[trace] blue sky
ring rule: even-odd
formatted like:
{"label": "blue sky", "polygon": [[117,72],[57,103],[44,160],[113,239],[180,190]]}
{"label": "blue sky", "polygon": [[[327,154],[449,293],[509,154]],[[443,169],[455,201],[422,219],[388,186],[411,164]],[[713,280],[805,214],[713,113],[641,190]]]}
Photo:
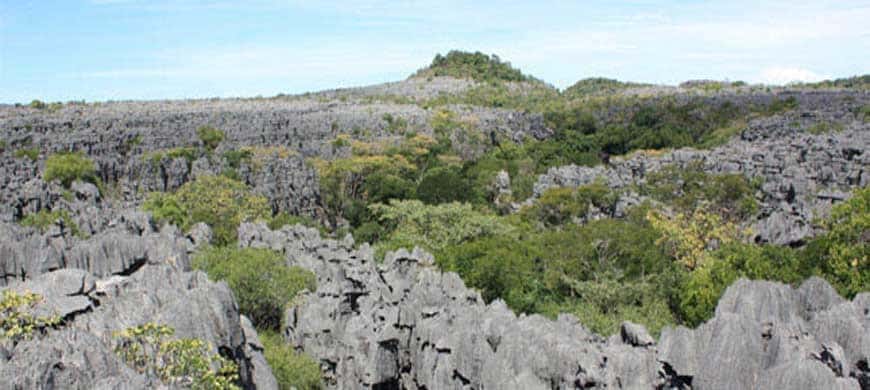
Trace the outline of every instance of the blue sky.
{"label": "blue sky", "polygon": [[870,73],[870,0],[814,1],[594,1],[458,1],[444,0],[372,1],[186,0],[81,0],[52,1],[0,0],[0,102],[105,100],[249,96],[294,93],[399,80],[428,64],[435,53],[458,49],[496,53],[524,71],[563,89],[581,78],[599,76],[628,80],[673,84],[688,79],[708,78],[770,83],[813,80]]}

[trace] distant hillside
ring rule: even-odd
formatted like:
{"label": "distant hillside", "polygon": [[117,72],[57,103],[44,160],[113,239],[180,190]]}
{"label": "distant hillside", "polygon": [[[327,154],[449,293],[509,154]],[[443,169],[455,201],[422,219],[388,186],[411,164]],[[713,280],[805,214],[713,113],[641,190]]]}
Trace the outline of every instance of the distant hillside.
{"label": "distant hillside", "polygon": [[445,55],[437,54],[429,66],[420,70],[413,75],[414,77],[447,76],[458,78],[468,78],[478,81],[533,81],[533,78],[524,74],[519,70],[511,66],[510,62],[503,62],[496,54],[490,55],[479,52],[472,53],[454,50]]}
{"label": "distant hillside", "polygon": [[613,79],[603,78],[587,78],[579,81],[566,89],[562,94],[568,98],[572,98],[595,94],[601,94],[612,93],[631,88],[652,86],[652,84],[625,82]]}

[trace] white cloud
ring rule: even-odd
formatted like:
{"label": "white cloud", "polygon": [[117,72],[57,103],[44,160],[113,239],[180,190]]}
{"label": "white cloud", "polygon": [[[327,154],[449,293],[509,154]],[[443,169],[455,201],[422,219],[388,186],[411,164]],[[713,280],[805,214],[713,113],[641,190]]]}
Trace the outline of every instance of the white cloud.
{"label": "white cloud", "polygon": [[761,71],[758,80],[759,81],[765,84],[780,85],[797,82],[815,82],[832,78],[827,75],[822,75],[807,69],[792,67],[769,67]]}

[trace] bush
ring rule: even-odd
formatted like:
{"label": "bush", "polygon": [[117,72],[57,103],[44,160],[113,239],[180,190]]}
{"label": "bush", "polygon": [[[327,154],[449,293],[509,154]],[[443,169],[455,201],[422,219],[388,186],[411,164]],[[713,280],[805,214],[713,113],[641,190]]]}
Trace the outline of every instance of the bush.
{"label": "bush", "polygon": [[306,289],[313,291],[316,287],[316,280],[313,273],[298,267],[287,267],[284,257],[280,253],[265,249],[215,247],[200,251],[193,259],[193,266],[206,272],[212,280],[224,280],[234,292],[241,312],[249,317],[259,329],[278,329],[285,309],[298,293]]}
{"label": "bush", "polygon": [[607,214],[611,214],[619,197],[607,185],[601,182],[596,182],[576,188],[557,187],[549,189],[542,194],[536,204],[523,210],[523,215],[532,216],[538,221],[550,226],[561,225],[577,219],[584,219],[592,206]]}
{"label": "bush", "polygon": [[56,180],[60,181],[63,186],[69,187],[73,181],[80,180],[98,184],[98,180],[94,163],[80,152],[73,153],[60,153],[49,156],[46,161],[45,171],[43,175],[45,181],[51,181]]}
{"label": "bush", "polygon": [[64,226],[75,236],[81,236],[82,234],[77,225],[66,210],[58,210],[50,211],[46,209],[43,209],[38,212],[26,216],[19,222],[23,226],[33,227],[42,233],[46,232],[50,226],[54,225],[56,221],[61,220]]}
{"label": "bush", "polygon": [[58,316],[49,317],[35,316],[32,313],[33,309],[42,301],[42,297],[36,294],[30,293],[20,294],[12,290],[8,289],[3,291],[0,301],[0,340],[10,340],[13,344],[23,339],[29,338],[35,331],[58,325],[62,319]]}
{"label": "bush", "polygon": [[282,340],[280,335],[271,331],[261,331],[259,336],[265,350],[264,355],[277,381],[280,390],[289,390],[293,389],[306,390],[315,390],[323,388],[322,383],[320,365],[313,359],[305,354],[296,351]]}
{"label": "bush", "polygon": [[838,291],[842,295],[850,298],[861,292],[867,291],[870,284],[870,247],[868,237],[870,230],[870,188],[863,188],[855,191],[850,199],[833,207],[830,218],[822,224],[829,232],[810,242],[804,254],[806,267],[815,273],[825,276]]}
{"label": "bush", "polygon": [[422,177],[417,187],[416,192],[417,198],[428,204],[436,204],[452,202],[462,202],[470,200],[471,193],[471,187],[468,183],[455,169],[448,167],[436,167],[425,172]]}
{"label": "bush", "polygon": [[242,222],[268,218],[272,214],[266,197],[254,194],[242,183],[223,176],[200,176],[196,180],[186,183],[173,194],[151,193],[143,205],[143,209],[152,213],[153,217],[158,221],[172,223],[184,230],[188,229],[198,222],[204,222],[213,229],[215,244],[224,245],[235,241],[237,228]]}
{"label": "bush", "polygon": [[479,81],[526,81],[532,79],[514,68],[507,62],[502,62],[497,55],[488,55],[478,52],[474,53],[452,50],[445,56],[437,54],[428,68],[418,71],[415,76],[449,76],[459,78],[469,78]]}
{"label": "bush", "polygon": [[199,139],[208,151],[213,151],[223,141],[225,137],[225,133],[222,131],[209,126],[202,126],[197,129],[196,132]]}
{"label": "bush", "polygon": [[38,148],[32,147],[34,148],[24,148],[16,150],[14,154],[15,158],[26,158],[35,163],[38,159],[40,152]]}
{"label": "bush", "polygon": [[395,228],[379,246],[379,251],[390,250],[403,247],[410,248],[418,246],[436,253],[450,246],[459,244],[466,241],[487,236],[508,234],[513,229],[493,215],[489,215],[473,209],[472,205],[453,202],[437,205],[426,205],[416,200],[392,201],[387,205],[375,204],[369,207],[381,223]]}
{"label": "bush", "polygon": [[211,350],[211,346],[199,339],[170,339],[174,332],[173,328],[153,323],[147,323],[141,326],[132,327],[115,334],[115,353],[119,356],[131,367],[140,373],[156,376],[165,384],[198,389],[230,390],[239,388],[236,384],[239,378],[238,366],[232,361],[223,357]]}

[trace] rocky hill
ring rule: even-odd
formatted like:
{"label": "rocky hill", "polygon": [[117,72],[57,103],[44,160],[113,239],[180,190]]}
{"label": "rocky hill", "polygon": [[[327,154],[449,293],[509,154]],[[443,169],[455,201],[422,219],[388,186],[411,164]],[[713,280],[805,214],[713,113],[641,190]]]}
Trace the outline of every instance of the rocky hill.
{"label": "rocky hill", "polygon": [[[733,83],[693,82],[671,87],[589,78],[562,92],[492,56],[452,51],[402,82],[271,98],[12,105],[0,107],[0,380],[10,388],[309,388],[440,389],[694,388],[699,389],[870,389],[870,264],[868,258],[867,186],[870,178],[870,96],[862,77],[819,84],[771,88]],[[289,297],[259,288],[271,278],[259,274],[247,249],[273,254],[282,267],[310,273],[316,282]],[[301,382],[303,368],[281,359],[313,362],[315,382]],[[212,247],[226,251],[229,265],[210,258]],[[266,306],[279,321],[265,323],[257,310]]]}

